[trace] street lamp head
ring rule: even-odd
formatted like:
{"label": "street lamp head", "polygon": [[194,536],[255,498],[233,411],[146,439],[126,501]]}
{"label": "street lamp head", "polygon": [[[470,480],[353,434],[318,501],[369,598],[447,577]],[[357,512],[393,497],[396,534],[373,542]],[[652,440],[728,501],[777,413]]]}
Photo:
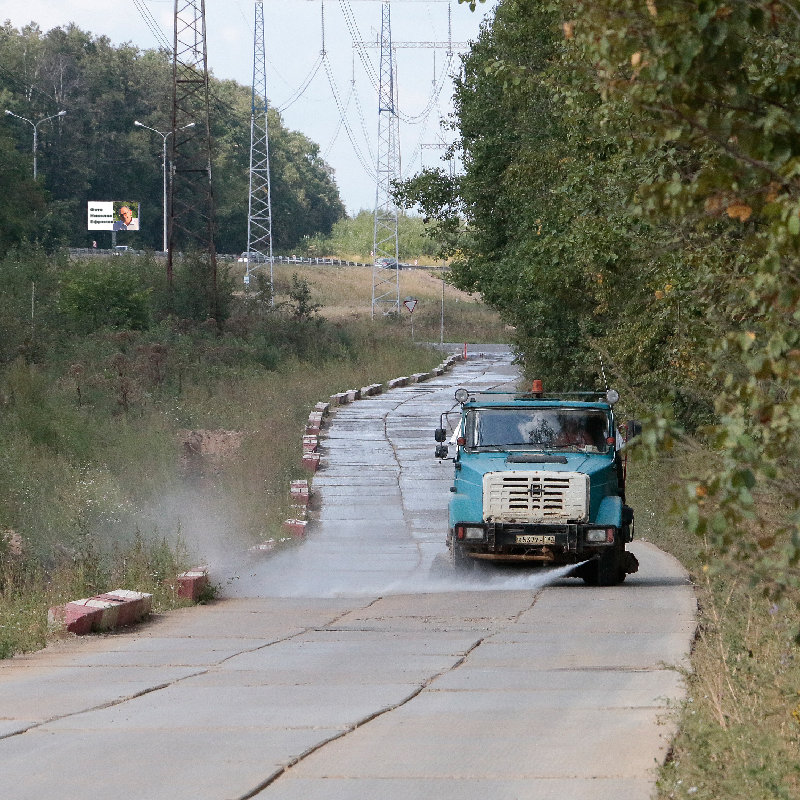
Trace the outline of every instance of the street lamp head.
{"label": "street lamp head", "polygon": [[134,123],[135,126],[138,126],[143,127],[143,123],[137,120],[135,120]]}
{"label": "street lamp head", "polygon": [[57,115],[57,116],[61,117],[67,114],[67,112],[66,110],[61,110]]}
{"label": "street lamp head", "polygon": [[13,112],[9,111],[11,110],[6,109],[4,113],[7,115],[11,115],[14,116]]}

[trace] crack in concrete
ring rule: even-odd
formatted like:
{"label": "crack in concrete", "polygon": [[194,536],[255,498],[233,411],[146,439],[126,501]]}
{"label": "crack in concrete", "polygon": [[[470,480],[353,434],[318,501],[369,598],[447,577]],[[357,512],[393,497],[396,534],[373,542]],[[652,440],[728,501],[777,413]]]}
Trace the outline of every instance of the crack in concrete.
{"label": "crack in concrete", "polygon": [[245,794],[239,796],[236,800],[249,800],[257,795],[287,773],[294,767],[329,744],[345,737],[376,719],[406,705],[422,693],[435,681],[444,675],[448,674],[462,666],[472,652],[483,643],[484,638],[480,638],[471,645],[458,659],[454,664],[429,677],[403,699],[396,703],[373,712],[345,729],[317,743],[272,774],[262,782]]}

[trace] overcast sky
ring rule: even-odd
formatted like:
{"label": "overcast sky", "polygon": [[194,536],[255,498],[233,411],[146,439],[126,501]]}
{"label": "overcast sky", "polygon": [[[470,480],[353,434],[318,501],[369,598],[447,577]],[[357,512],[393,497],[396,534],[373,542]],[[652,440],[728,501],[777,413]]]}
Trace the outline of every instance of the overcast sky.
{"label": "overcast sky", "polygon": [[[367,41],[379,40],[382,2],[373,0],[264,0],[265,41],[269,103],[280,110],[286,126],[300,131],[319,144],[322,154],[334,169],[341,196],[350,214],[375,205],[374,167],[377,135],[377,94],[363,61],[369,60],[373,74],[378,75],[378,49],[353,49],[353,34]],[[107,36],[114,44],[129,42],[143,49],[156,48],[165,40],[172,48],[174,0],[127,0],[123,4],[100,0],[2,0],[0,17],[18,28],[35,21],[43,31],[73,23],[95,35]],[[451,111],[452,85],[448,79],[447,49],[398,48],[398,91],[401,122],[401,158],[404,177],[424,166],[437,165],[442,151],[418,146],[452,140],[452,133],[440,129],[439,120]],[[248,87],[252,82],[254,9],[253,0],[205,0],[209,67],[217,78],[233,79]],[[448,7],[451,11],[452,41],[458,43],[474,39],[492,1],[472,12],[455,0],[391,0],[392,37],[394,42],[448,41]],[[324,65],[320,60],[324,6],[325,48],[330,71],[347,124],[340,124],[341,115]],[[320,68],[298,100],[292,102],[318,62]],[[459,69],[457,56],[449,63],[449,73]],[[437,98],[433,85],[442,87]],[[165,121],[171,109],[165,108]]]}

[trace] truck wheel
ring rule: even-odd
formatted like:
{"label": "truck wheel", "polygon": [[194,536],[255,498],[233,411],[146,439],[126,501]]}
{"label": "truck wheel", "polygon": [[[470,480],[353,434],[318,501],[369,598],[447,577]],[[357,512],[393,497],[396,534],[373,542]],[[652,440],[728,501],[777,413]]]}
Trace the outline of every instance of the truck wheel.
{"label": "truck wheel", "polygon": [[455,573],[465,573],[473,570],[475,561],[468,557],[461,546],[456,541],[451,542],[449,553],[451,564]]}
{"label": "truck wheel", "polygon": [[586,584],[596,586],[611,586],[622,582],[625,576],[624,563],[619,547],[615,546],[603,553],[584,569],[581,576]]}

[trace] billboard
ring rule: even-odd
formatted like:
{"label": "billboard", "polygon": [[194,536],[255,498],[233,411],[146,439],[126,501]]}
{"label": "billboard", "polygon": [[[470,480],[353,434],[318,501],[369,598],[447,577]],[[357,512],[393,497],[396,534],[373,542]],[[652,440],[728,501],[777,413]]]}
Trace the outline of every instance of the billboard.
{"label": "billboard", "polygon": [[88,230],[138,231],[140,219],[140,203],[132,201],[88,201]]}

